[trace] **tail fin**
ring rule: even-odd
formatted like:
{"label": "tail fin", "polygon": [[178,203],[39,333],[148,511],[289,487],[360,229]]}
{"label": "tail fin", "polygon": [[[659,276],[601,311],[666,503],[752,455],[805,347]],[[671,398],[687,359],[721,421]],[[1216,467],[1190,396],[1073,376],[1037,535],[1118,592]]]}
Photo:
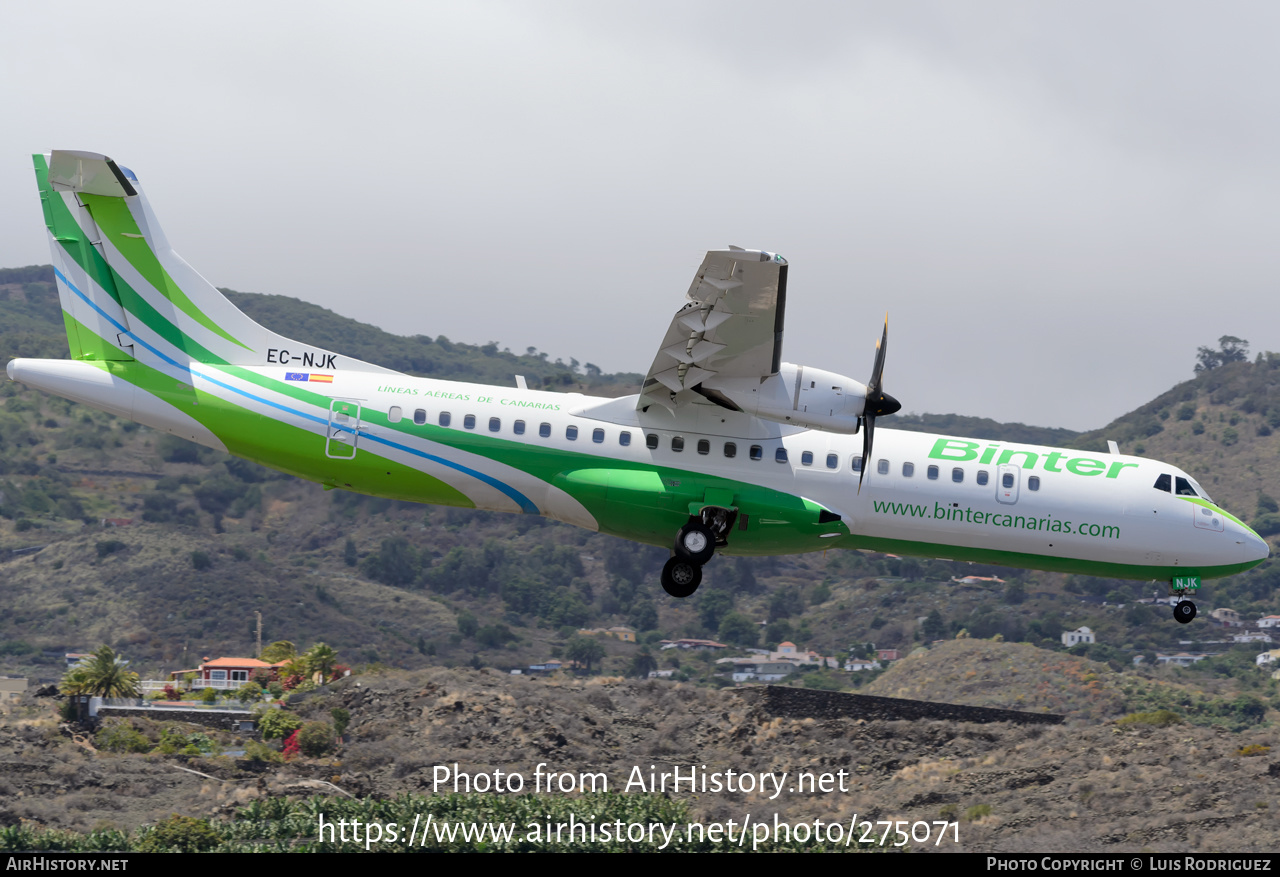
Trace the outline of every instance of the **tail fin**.
{"label": "tail fin", "polygon": [[161,360],[180,365],[193,362],[247,366],[281,364],[333,370],[341,366],[381,372],[386,370],[291,341],[268,330],[251,320],[171,249],[133,173],[102,154],[54,150],[49,156],[33,155],[72,358],[87,360]]}

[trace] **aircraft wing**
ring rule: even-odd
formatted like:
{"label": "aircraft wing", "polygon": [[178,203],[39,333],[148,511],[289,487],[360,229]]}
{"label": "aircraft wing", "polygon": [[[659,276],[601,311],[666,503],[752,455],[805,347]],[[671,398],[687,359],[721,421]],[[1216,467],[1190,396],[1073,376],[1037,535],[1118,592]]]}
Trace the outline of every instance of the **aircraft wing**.
{"label": "aircraft wing", "polygon": [[688,291],[686,304],[676,313],[646,376],[637,406],[642,408],[655,403],[671,408],[704,396],[718,402],[716,392],[702,390],[701,383],[711,378],[765,378],[778,373],[780,365],[788,262],[781,256],[770,252],[732,248],[708,251]]}

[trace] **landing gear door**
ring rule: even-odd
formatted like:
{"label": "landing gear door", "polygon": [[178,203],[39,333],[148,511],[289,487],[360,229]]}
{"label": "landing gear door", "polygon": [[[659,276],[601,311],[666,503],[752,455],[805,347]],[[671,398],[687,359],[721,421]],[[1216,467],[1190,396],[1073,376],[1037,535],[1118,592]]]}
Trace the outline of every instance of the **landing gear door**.
{"label": "landing gear door", "polygon": [[355,401],[335,399],[331,401],[325,451],[327,457],[335,459],[353,459],[356,454],[360,422],[360,403]]}
{"label": "landing gear door", "polygon": [[1000,464],[997,471],[997,484],[996,497],[999,502],[1005,504],[1017,504],[1020,485],[1020,467],[1012,464]]}

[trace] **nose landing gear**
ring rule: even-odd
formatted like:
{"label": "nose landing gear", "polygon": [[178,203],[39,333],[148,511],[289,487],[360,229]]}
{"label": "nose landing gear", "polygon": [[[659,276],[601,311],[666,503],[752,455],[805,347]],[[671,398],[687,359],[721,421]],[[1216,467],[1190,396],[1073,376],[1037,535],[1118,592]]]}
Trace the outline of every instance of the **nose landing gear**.
{"label": "nose landing gear", "polygon": [[1182,624],[1190,623],[1197,616],[1197,609],[1195,605],[1189,598],[1197,593],[1201,585],[1200,575],[1186,575],[1182,576],[1175,576],[1170,582],[1170,595],[1180,598],[1173,609],[1174,620]]}

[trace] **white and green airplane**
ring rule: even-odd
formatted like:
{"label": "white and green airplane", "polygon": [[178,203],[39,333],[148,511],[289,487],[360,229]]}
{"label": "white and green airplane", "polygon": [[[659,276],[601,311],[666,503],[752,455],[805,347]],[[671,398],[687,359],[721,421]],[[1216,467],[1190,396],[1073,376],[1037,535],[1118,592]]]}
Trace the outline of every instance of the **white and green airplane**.
{"label": "white and green airplane", "polygon": [[[1216,506],[1190,474],[1153,459],[1110,454],[875,429],[875,419],[900,407],[882,388],[887,325],[868,382],[780,360],[788,262],[774,253],[734,248],[708,252],[636,396],[610,399],[509,387],[489,386],[413,377],[280,336],[251,321],[171,249],[133,173],[103,155],[72,150],[33,156],[70,348],[70,360],[15,359],[6,366],[10,379],[331,487],[402,500],[539,515],[673,550],[660,579],[668,594],[692,595],[713,553],[756,555],[859,549],[1112,577],[1164,581],[1185,599],[1205,580],[1242,572],[1268,557],[1268,544],[1242,522]],[[1173,613],[1184,624],[1196,616],[1195,603],[1182,598]]]}

